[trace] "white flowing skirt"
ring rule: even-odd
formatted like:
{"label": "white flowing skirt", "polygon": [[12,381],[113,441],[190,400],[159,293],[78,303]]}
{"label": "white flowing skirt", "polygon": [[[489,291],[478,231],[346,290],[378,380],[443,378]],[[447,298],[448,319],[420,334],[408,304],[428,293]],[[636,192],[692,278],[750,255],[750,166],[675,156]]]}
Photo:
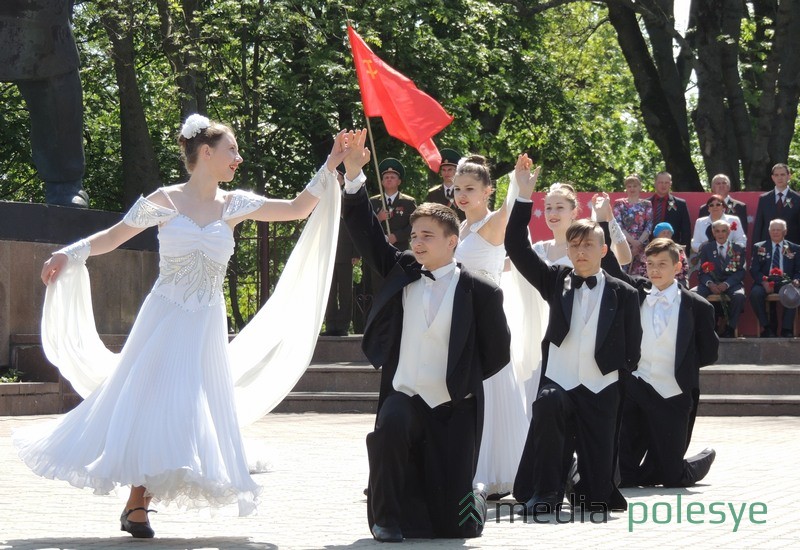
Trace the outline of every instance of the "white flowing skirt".
{"label": "white flowing skirt", "polygon": [[519,384],[513,367],[509,364],[499,372],[483,382],[485,398],[483,431],[474,483],[484,483],[487,494],[511,492],[527,435],[529,424]]}
{"label": "white flowing skirt", "polygon": [[237,418],[227,346],[227,331],[223,301],[200,311],[189,312],[157,295],[150,294],[145,301],[111,375],[75,409],[48,425],[16,432],[13,440],[20,456],[35,473],[47,478],[64,480],[79,488],[92,487],[97,494],[105,494],[122,485],[144,486],[154,500],[189,508],[209,506],[219,507],[238,502],[240,516],[254,511],[260,487],[250,477]]}

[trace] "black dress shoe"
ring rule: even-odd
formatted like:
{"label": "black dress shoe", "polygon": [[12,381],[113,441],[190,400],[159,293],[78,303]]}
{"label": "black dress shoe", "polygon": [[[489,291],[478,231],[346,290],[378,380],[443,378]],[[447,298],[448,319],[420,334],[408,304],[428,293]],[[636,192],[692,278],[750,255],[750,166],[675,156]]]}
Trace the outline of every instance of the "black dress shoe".
{"label": "black dress shoe", "polygon": [[529,500],[525,504],[525,514],[532,514],[536,515],[541,514],[549,514],[557,512],[557,506],[563,502],[563,494],[560,495],[558,492],[547,492],[541,494],[537,493]]}
{"label": "black dress shoe", "polygon": [[775,333],[771,330],[769,329],[765,329],[760,333],[760,337],[763,338],[772,338],[776,337]]}
{"label": "black dress shoe", "polygon": [[781,333],[781,337],[784,338],[793,338],[794,336],[794,334],[792,330],[782,330]]}
{"label": "black dress shoe", "polygon": [[683,481],[685,486],[690,486],[702,480],[708,473],[716,457],[716,453],[714,449],[706,448],[698,454],[686,459],[688,466],[685,471]]}
{"label": "black dress shoe", "polygon": [[371,529],[372,534],[375,540],[381,542],[403,542],[403,536],[399,527],[384,527],[377,524],[374,524]]}
{"label": "black dress shoe", "polygon": [[735,330],[732,326],[727,326],[724,331],[720,334],[720,337],[725,338],[735,338]]}
{"label": "black dress shoe", "polygon": [[486,500],[489,501],[498,501],[505,497],[510,495],[511,493],[507,491],[505,492],[501,492],[489,494],[486,496]]}
{"label": "black dress shoe", "polygon": [[138,507],[124,511],[120,517],[121,525],[121,531],[125,531],[131,534],[135,538],[153,538],[155,534],[149,523],[149,519],[144,522],[137,522],[131,521],[127,518],[131,513],[138,510],[142,510],[146,513],[152,512],[157,513],[155,510],[149,510],[143,507]]}

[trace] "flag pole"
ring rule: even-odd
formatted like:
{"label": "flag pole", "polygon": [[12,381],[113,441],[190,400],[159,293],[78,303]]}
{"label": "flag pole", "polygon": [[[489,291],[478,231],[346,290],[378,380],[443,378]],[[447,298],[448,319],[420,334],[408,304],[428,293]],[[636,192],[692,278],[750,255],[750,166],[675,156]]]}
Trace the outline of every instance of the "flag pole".
{"label": "flag pole", "polygon": [[389,214],[387,206],[385,192],[381,180],[381,175],[379,169],[378,157],[375,146],[369,118],[365,112],[365,119],[366,121],[368,134],[372,150],[372,155],[379,184],[379,191],[383,210],[387,212],[387,217],[384,221],[387,237],[392,233],[389,226]]}

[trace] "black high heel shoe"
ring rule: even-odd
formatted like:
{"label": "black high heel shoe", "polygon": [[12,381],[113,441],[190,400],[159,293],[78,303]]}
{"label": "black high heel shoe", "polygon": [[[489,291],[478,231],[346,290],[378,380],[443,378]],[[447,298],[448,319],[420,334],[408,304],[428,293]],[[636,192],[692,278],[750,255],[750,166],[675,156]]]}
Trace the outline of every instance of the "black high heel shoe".
{"label": "black high heel shoe", "polygon": [[149,519],[144,522],[136,522],[128,520],[129,514],[138,510],[142,510],[146,513],[152,512],[157,513],[157,510],[150,510],[143,507],[136,507],[138,508],[129,509],[122,513],[120,518],[121,524],[121,531],[125,531],[131,534],[135,538],[154,538],[155,533],[149,523]]}

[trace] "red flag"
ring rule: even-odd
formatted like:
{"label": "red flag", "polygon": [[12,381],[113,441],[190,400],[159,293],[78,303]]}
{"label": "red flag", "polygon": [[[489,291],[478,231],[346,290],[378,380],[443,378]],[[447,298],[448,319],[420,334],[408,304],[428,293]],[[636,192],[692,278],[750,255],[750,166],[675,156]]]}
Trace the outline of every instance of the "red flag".
{"label": "red flag", "polygon": [[375,55],[353,28],[348,26],[348,32],[366,117],[381,117],[387,130],[390,135],[417,149],[426,161],[431,170],[438,172],[442,159],[432,137],[448,125],[453,119],[438,102],[417,88],[412,81],[388,65]]}

